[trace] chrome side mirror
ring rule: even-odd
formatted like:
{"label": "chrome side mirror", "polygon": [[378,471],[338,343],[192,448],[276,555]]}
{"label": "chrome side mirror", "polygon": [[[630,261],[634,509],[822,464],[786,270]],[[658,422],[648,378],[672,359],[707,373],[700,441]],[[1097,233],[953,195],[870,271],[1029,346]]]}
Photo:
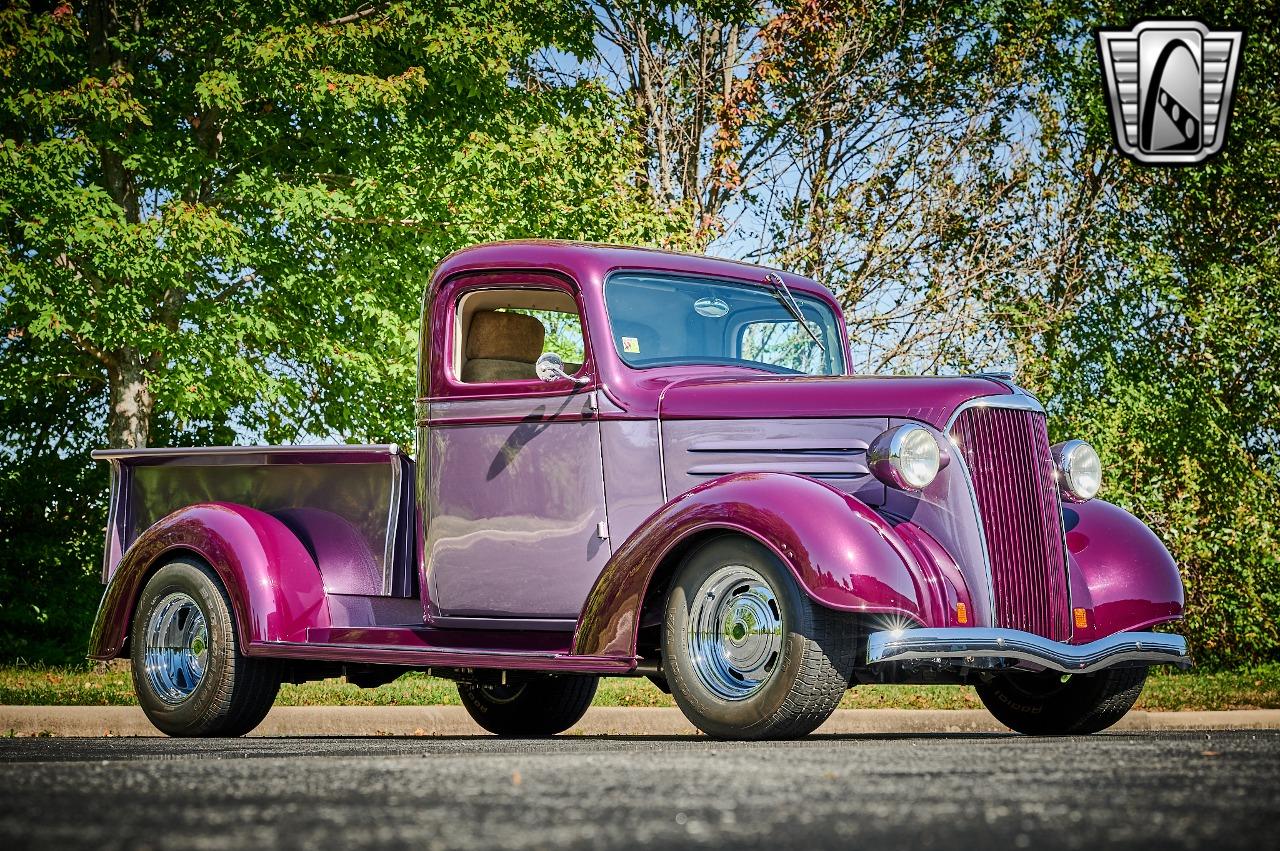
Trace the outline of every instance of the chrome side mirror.
{"label": "chrome side mirror", "polygon": [[567,380],[579,385],[586,384],[589,379],[585,377],[576,378],[568,374],[565,369],[565,363],[559,355],[551,352],[546,352],[539,356],[535,363],[535,371],[538,378],[549,383],[561,380]]}

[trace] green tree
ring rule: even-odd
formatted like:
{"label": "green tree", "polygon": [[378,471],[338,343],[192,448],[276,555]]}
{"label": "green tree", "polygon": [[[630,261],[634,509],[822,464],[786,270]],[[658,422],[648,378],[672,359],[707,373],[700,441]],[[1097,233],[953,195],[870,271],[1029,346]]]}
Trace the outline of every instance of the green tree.
{"label": "green tree", "polygon": [[0,527],[0,656],[63,660],[81,656],[98,588],[106,475],[86,457],[90,448],[323,438],[407,442],[412,432],[413,369],[420,297],[431,268],[445,254],[472,241],[525,236],[663,242],[670,227],[627,182],[640,151],[625,136],[613,101],[593,83],[551,84],[537,71],[546,50],[580,54],[590,49],[590,21],[576,0],[440,0],[224,3],[115,0],[45,3],[22,0],[0,8],[0,495],[6,505]]}
{"label": "green tree", "polygon": [[[68,427],[68,423],[101,421],[100,406],[91,389],[71,382],[45,381],[20,389],[6,387],[0,394],[0,506],[0,544],[6,555],[0,574],[0,662],[16,659],[68,662],[82,659],[92,617],[102,591],[100,581],[105,520],[103,493],[106,485],[106,468],[88,462],[87,452],[98,442],[90,430]],[[8,369],[16,359],[31,369],[32,340],[21,337],[3,348]]]}
{"label": "green tree", "polygon": [[60,345],[39,347],[30,375],[59,375],[103,389],[107,444],[139,447],[156,441],[158,417],[171,419],[170,432],[205,427],[281,440],[303,435],[404,437],[407,433],[417,302],[431,265],[446,252],[477,238],[521,235],[660,239],[659,217],[634,217],[642,208],[623,177],[630,154],[598,89],[588,85],[553,87],[537,83],[530,62],[544,49],[588,51],[591,29],[574,0],[478,0],[474,2],[183,4],[121,0],[94,0],[37,9],[21,1],[0,13],[0,223],[6,250],[0,280],[5,328]]}
{"label": "green tree", "polygon": [[1082,146],[1077,171],[1096,188],[1076,264],[1085,271],[1068,286],[1052,278],[1025,287],[1010,315],[1020,351],[1021,377],[1050,399],[1058,439],[1077,435],[1096,443],[1106,469],[1104,497],[1125,506],[1156,528],[1182,568],[1188,599],[1186,629],[1200,662],[1216,665],[1280,658],[1280,318],[1275,311],[1280,294],[1280,37],[1275,4],[1220,2],[1197,7],[1102,3],[1083,18],[1092,22],[1123,26],[1152,15],[1200,16],[1212,27],[1241,26],[1246,33],[1234,111],[1224,152],[1204,164],[1179,169],[1136,165],[1113,152],[1093,45],[1081,37],[1076,69],[1060,78]]}
{"label": "green tree", "polygon": [[1073,249],[1080,209],[1070,206],[1079,189],[1057,178],[1054,87],[1080,28],[1077,2],[899,0],[888,4],[850,0],[782,0],[770,4],[727,0],[633,3],[603,1],[594,4],[605,49],[599,70],[633,103],[634,129],[648,156],[638,178],[658,209],[684,210],[690,238],[705,246],[812,275],[837,293],[849,317],[855,368],[866,372],[960,370],[987,367],[1003,353],[1000,335],[989,333],[988,295],[1000,285],[1055,275]]}

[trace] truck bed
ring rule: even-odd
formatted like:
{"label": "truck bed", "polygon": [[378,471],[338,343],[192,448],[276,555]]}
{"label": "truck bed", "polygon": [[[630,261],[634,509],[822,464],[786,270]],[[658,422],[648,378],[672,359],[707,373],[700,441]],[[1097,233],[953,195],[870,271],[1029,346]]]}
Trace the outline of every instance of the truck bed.
{"label": "truck bed", "polygon": [[414,553],[415,522],[413,461],[394,444],[377,445],[328,445],[179,448],[95,451],[92,457],[109,462],[112,469],[108,524],[102,580],[109,581],[124,552],[143,531],[174,510],[197,503],[230,502],[255,508],[275,516],[296,534],[315,559],[321,571],[327,593],[371,597],[416,598],[418,575]]}

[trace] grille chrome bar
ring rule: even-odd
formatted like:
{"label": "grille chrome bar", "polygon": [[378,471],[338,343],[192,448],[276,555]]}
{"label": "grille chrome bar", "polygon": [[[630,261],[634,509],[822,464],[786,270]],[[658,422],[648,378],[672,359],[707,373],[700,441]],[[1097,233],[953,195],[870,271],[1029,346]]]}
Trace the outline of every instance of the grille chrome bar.
{"label": "grille chrome bar", "polygon": [[989,566],[995,624],[1063,642],[1070,637],[1069,603],[1061,514],[1043,413],[1034,402],[1005,405],[1002,399],[958,410],[949,426],[950,436],[966,467],[982,524]]}

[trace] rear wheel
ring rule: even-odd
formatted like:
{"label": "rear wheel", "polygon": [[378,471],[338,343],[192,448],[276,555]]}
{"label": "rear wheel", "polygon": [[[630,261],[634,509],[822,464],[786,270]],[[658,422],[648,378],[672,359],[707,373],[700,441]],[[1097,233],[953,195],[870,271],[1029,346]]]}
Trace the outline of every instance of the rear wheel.
{"label": "rear wheel", "polygon": [[477,723],[486,730],[501,736],[522,737],[541,737],[555,735],[568,729],[578,722],[590,706],[598,687],[598,677],[585,675],[553,676],[500,685],[458,682],[458,689],[462,704]]}
{"label": "rear wheel", "polygon": [[976,683],[976,689],[984,704],[996,719],[1017,732],[1032,735],[1063,735],[1096,733],[1117,723],[1134,705],[1141,693],[1148,671],[1145,667],[1110,668],[1093,674],[1067,676],[1054,672],[1037,673],[1012,671],[994,676],[990,681]]}
{"label": "rear wheel", "polygon": [[164,564],[147,582],[138,601],[130,635],[132,674],[137,699],[148,718],[159,730],[171,736],[241,736],[256,727],[270,710],[280,685],[280,670],[277,661],[248,658],[239,652],[233,612],[225,592],[213,571],[195,560],[180,559]]}
{"label": "rear wheel", "polygon": [[674,581],[667,600],[662,640],[664,672],[676,702],[692,723],[710,736],[729,739],[771,739],[800,737],[814,730],[830,716],[848,687],[856,657],[857,625],[851,616],[816,605],[802,592],[786,567],[765,546],[744,537],[726,536],[709,541],[686,559]]}

